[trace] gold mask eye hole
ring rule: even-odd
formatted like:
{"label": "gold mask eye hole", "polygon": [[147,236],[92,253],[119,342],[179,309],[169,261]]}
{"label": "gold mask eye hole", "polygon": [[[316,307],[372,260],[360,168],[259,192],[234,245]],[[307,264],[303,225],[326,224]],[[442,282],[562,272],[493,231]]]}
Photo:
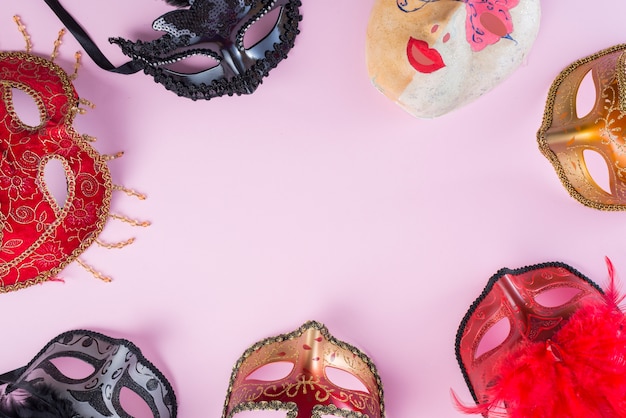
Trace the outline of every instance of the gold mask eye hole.
{"label": "gold mask eye hole", "polygon": [[582,119],[591,113],[595,106],[597,93],[593,77],[593,73],[591,68],[582,79],[578,88],[576,95],[576,114],[579,119]]}
{"label": "gold mask eye hole", "polygon": [[266,364],[258,368],[251,373],[246,377],[246,380],[275,381],[280,380],[288,376],[292,371],[294,367],[293,363],[285,361],[278,361],[272,363]]}
{"label": "gold mask eye hole", "polygon": [[344,370],[333,367],[325,367],[325,372],[327,379],[337,386],[346,389],[353,391],[359,391],[367,393],[370,393],[366,386],[363,383],[363,382],[354,375]]}
{"label": "gold mask eye hole", "polygon": [[610,175],[609,167],[603,156],[599,153],[589,149],[583,150],[583,158],[586,169],[593,182],[606,193],[611,194]]}

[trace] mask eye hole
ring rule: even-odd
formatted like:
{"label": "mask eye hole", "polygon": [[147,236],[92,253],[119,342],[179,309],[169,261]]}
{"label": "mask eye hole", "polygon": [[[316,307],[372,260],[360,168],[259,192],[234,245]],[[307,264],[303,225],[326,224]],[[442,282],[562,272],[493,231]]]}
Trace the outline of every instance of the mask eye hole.
{"label": "mask eye hole", "polygon": [[67,200],[68,194],[68,186],[66,172],[62,162],[57,158],[51,158],[45,165],[43,174],[46,192],[48,193],[60,208],[63,208]]}
{"label": "mask eye hole", "polygon": [[17,88],[12,88],[11,91],[13,108],[17,116],[24,125],[31,128],[35,128],[39,126],[43,123],[43,115],[35,98],[25,91]]}
{"label": "mask eye hole", "polygon": [[482,337],[475,352],[475,359],[499,346],[505,341],[510,334],[511,330],[511,325],[509,319],[505,317],[500,319],[489,328]]}
{"label": "mask eye hole", "polygon": [[263,16],[257,21],[252,24],[245,33],[243,39],[243,44],[245,49],[248,49],[252,47],[268,36],[276,25],[281,14],[282,8],[278,7]]}
{"label": "mask eye hole", "polygon": [[122,408],[128,415],[134,418],[153,418],[154,415],[149,406],[141,396],[127,387],[122,387],[119,396],[119,401]]}
{"label": "mask eye hole", "polygon": [[294,367],[292,363],[284,361],[279,361],[264,365],[259,368],[255,370],[246,377],[246,380],[272,381],[276,381],[282,379],[286,377],[290,374]]}
{"label": "mask eye hole", "polygon": [[[215,67],[220,64],[218,60],[206,54],[193,54],[172,63],[164,65],[163,67],[175,72],[183,74],[195,74]],[[179,52],[184,54],[184,50]]]}
{"label": "mask eye hole", "polygon": [[588,115],[594,108],[596,100],[596,87],[593,78],[593,74],[591,70],[589,70],[582,79],[576,94],[576,116],[580,119]]}
{"label": "mask eye hole", "polygon": [[56,367],[59,372],[69,379],[81,381],[86,379],[93,375],[95,371],[95,367],[85,361],[75,357],[57,357],[50,360],[51,363]]}
{"label": "mask eye hole", "polygon": [[287,412],[283,410],[252,410],[248,411],[241,411],[232,416],[234,417],[239,418],[287,418]]}
{"label": "mask eye hole", "polygon": [[585,166],[590,176],[595,184],[607,193],[611,194],[610,189],[611,191],[609,172],[609,168],[606,161],[600,153],[587,149],[583,151],[583,158]]}
{"label": "mask eye hole", "polygon": [[558,307],[564,305],[569,302],[577,296],[582,290],[570,287],[560,287],[547,290],[535,296],[535,301],[544,307],[549,308],[553,308]]}
{"label": "mask eye hole", "polygon": [[361,380],[352,374],[344,370],[339,369],[334,367],[326,367],[325,372],[328,379],[335,385],[345,389],[364,392],[369,394],[368,390]]}

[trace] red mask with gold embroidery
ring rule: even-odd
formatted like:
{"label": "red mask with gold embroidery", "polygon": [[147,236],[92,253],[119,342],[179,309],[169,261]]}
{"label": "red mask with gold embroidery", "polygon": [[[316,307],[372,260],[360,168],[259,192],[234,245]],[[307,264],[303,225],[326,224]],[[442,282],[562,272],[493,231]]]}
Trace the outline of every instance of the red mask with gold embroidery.
{"label": "red mask with gold embroidery", "polygon": [[[327,415],[349,418],[384,418],[384,410],[382,384],[374,365],[368,357],[356,348],[335,339],[322,324],[315,322],[307,322],[296,331],[261,341],[249,348],[238,361],[232,375],[222,418],[232,418],[236,413],[246,410],[270,409],[287,411],[287,418],[318,418]],[[269,381],[256,378],[255,373],[264,367],[279,362],[284,362],[293,364],[290,372],[282,378]],[[333,369],[354,377],[361,383],[365,390],[348,389],[333,382],[329,377]]]}
{"label": "red mask with gold embroidery", "polygon": [[[68,74],[52,61],[31,54],[29,42],[26,52],[0,52],[0,153],[0,292],[15,290],[52,278],[89,246],[103,229],[108,216],[113,186],[106,162],[108,158],[95,151],[83,136],[79,135],[72,126],[75,115],[80,112],[80,101]],[[46,185],[43,170],[49,162],[56,159],[63,165],[67,187],[66,201],[59,205]],[[13,89],[24,91],[37,103],[40,119],[38,126],[29,126],[20,119],[13,106]]]}

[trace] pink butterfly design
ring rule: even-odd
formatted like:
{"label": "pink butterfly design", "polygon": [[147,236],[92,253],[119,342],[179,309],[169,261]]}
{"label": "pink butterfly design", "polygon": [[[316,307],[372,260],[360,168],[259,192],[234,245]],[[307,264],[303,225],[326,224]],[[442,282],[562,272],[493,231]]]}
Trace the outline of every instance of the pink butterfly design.
{"label": "pink butterfly design", "polygon": [[494,44],[502,38],[513,40],[511,36],[513,29],[513,24],[509,10],[518,4],[520,0],[465,0],[467,13],[466,26],[467,39],[470,44],[473,51],[479,51],[490,45]]}
{"label": "pink butterfly design", "polygon": [[513,29],[513,23],[509,10],[518,5],[519,0],[396,0],[398,7],[404,12],[409,13],[418,11],[428,4],[440,1],[458,1],[466,4],[466,34],[467,40],[473,51],[477,52],[490,45],[497,43],[500,39],[504,38],[515,41],[511,36]]}

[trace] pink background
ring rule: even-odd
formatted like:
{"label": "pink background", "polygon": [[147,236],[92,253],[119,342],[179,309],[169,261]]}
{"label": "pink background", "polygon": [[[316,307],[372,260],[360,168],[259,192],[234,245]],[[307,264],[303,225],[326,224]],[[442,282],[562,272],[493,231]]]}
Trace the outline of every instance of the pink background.
{"label": "pink background", "polygon": [[[98,107],[77,119],[76,128],[99,139],[95,146],[104,154],[125,150],[125,157],[109,162],[114,182],[147,193],[148,199],[142,202],[116,192],[112,211],[152,222],[149,228],[132,228],[112,220],[101,237],[110,242],[136,236],[136,243],[119,251],[92,246],[81,258],[114,279],[109,285],[98,280],[74,263],[61,273],[64,283],[52,282],[0,296],[3,318],[0,372],[24,366],[51,338],[68,329],[86,328],[134,341],[175,387],[181,417],[220,417],[232,365],[246,348],[262,338],[293,330],[310,318],[324,323],[335,337],[363,349],[375,362],[383,379],[388,418],[459,417],[450,400],[451,387],[465,400],[471,400],[454,357],[454,341],[457,325],[490,276],[502,267],[515,268],[548,261],[564,261],[601,284],[606,278],[605,255],[626,278],[626,214],[602,212],[585,207],[567,194],[548,161],[540,154],[536,141],[548,88],[559,72],[573,61],[625,40],[622,29],[626,6],[624,1],[554,0],[543,2],[540,33],[525,65],[490,93],[460,109],[433,120],[414,119],[371,86],[365,67],[365,30],[373,1],[303,0],[301,32],[289,57],[276,68],[253,95],[195,102],[175,96],[144,75],[123,76],[99,70],[86,54],[75,85],[80,95]],[[170,8],[161,0],[108,0],[104,2],[62,1],[115,64],[127,61],[116,46],[108,45],[107,37],[154,38],[151,21]],[[0,50],[24,50],[24,43],[11,18],[19,13],[32,37],[34,52],[48,56],[61,24],[43,2],[36,0],[3,0],[0,9]],[[57,62],[70,72],[78,43],[66,35]]]}

